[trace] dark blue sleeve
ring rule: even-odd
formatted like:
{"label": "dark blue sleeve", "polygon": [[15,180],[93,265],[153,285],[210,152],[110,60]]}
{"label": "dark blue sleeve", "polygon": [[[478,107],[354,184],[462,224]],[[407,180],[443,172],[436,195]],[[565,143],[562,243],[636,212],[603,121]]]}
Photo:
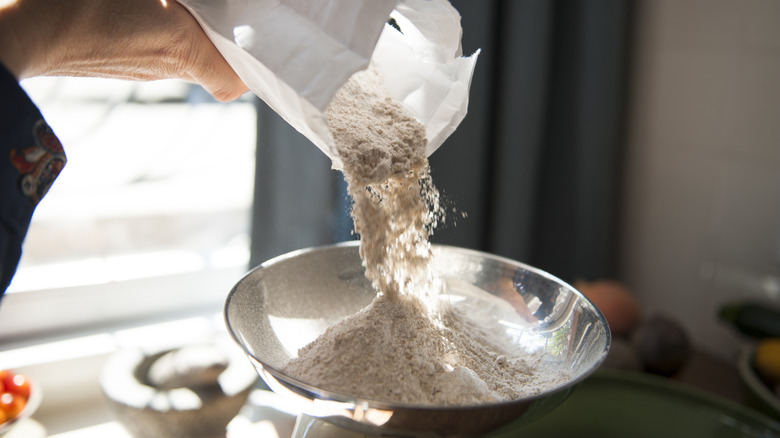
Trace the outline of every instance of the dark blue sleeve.
{"label": "dark blue sleeve", "polygon": [[16,270],[21,254],[22,244],[28,229],[35,208],[65,165],[66,159],[61,144],[44,120],[38,109],[18,83],[17,79],[0,63],[0,294],[5,292]]}

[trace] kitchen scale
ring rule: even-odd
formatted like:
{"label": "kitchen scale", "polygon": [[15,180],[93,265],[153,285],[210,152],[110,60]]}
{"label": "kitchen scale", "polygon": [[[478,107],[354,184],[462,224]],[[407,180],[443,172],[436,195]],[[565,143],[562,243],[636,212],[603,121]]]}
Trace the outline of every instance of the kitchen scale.
{"label": "kitchen scale", "polygon": [[555,277],[535,268],[491,254],[449,246],[433,245],[432,267],[445,283],[451,303],[472,301],[480,310],[480,321],[501,327],[513,340],[518,351],[533,351],[541,356],[543,372],[559,374],[562,378],[536,395],[506,402],[465,406],[438,406],[391,403],[337,394],[293,379],[281,371],[288,360],[296,355],[297,350],[315,339],[329,327],[368,305],[377,294],[364,275],[359,254],[359,241],[294,251],[267,261],[247,274],[231,291],[225,304],[225,318],[230,334],[245,352],[261,377],[274,392],[299,405],[300,411],[293,434],[293,438],[382,436],[393,437],[460,437],[483,436],[503,427],[520,427],[547,414],[564,401],[575,386],[599,367],[609,351],[611,336],[606,320],[596,307],[578,291]]}

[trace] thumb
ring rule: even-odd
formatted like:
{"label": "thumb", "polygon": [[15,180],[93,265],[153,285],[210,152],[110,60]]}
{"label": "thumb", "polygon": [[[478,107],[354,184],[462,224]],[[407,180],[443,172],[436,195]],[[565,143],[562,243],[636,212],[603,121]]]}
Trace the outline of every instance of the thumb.
{"label": "thumb", "polygon": [[243,94],[249,90],[248,88],[218,51],[215,46],[209,42],[201,49],[199,59],[193,66],[190,75],[192,80],[198,83],[218,101],[225,102],[231,101],[237,99]]}
{"label": "thumb", "polygon": [[192,15],[182,5],[177,6],[188,12],[191,28],[198,29],[191,32],[193,40],[183,61],[184,67],[183,78],[198,83],[217,100],[224,102],[235,100],[250,89],[247,87],[217,49]]}

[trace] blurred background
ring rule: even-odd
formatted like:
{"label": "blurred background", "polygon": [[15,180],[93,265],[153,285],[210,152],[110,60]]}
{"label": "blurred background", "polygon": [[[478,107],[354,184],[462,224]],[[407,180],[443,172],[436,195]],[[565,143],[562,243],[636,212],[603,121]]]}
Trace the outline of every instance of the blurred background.
{"label": "blurred background", "polygon": [[[472,84],[468,114],[459,128],[430,159],[434,181],[448,205],[456,210],[432,240],[487,251],[535,265],[569,282],[612,278],[624,282],[637,294],[646,313],[662,311],[682,321],[698,345],[729,358],[738,340],[716,317],[718,306],[733,299],[780,300],[780,82],[780,4],[770,1],[586,1],[452,1],[462,15],[464,55],[482,49]],[[350,238],[343,230],[344,201],[338,174],[328,171],[326,158],[261,104],[253,224],[252,265],[288,250]]]}
{"label": "blurred background", "polygon": [[[780,295],[780,3],[769,0],[581,0],[574,2],[550,0],[452,0],[462,16],[464,55],[482,49],[473,80],[467,118],[431,159],[433,179],[451,213],[433,237],[434,242],[488,251],[539,267],[567,281],[617,279],[635,294],[645,315],[668,314],[682,325],[695,348],[727,364],[734,362],[744,338],[716,316],[723,303],[747,300],[776,305]],[[221,307],[233,284],[253,265],[292,250],[356,238],[352,234],[344,183],[327,158],[254,96],[230,104],[216,103],[199,88],[175,81],[144,83],[41,77],[23,83],[67,149],[69,163],[38,209],[27,239],[22,264],[0,308],[0,361],[52,382],[45,365],[55,362],[82,376],[86,390],[61,396],[62,401],[91,403],[102,358],[120,346],[181,341],[181,337],[206,337],[221,329]],[[55,409],[57,392],[47,400],[54,430],[69,424]]]}

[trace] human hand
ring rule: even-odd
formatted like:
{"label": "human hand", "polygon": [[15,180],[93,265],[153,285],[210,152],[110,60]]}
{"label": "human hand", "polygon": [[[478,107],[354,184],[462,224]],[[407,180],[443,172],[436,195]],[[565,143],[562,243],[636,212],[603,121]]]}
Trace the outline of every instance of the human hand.
{"label": "human hand", "polygon": [[177,78],[200,84],[216,99],[222,101],[234,100],[248,90],[246,86],[227,63],[189,12],[174,0],[0,0],[0,61],[19,79],[36,76],[75,76],[146,80]]}

